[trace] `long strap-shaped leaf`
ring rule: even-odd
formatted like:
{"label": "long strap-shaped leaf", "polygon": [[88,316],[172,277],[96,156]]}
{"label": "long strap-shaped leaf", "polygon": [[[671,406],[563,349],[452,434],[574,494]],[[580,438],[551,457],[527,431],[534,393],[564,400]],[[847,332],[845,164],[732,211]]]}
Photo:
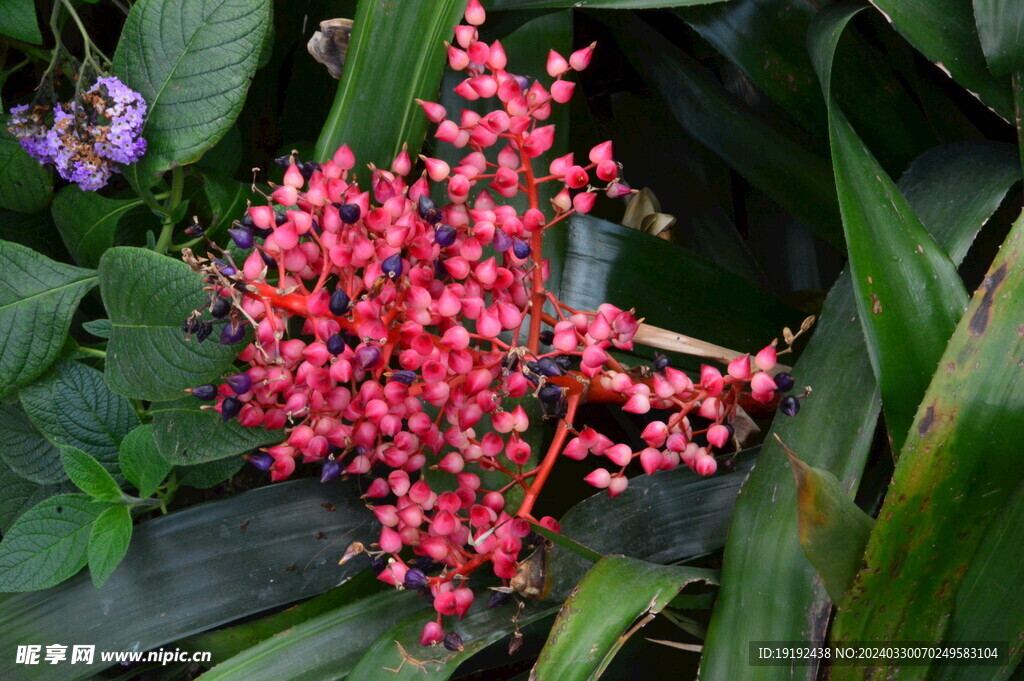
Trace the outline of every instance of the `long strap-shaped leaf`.
{"label": "long strap-shaped leaf", "polygon": [[880,387],[889,430],[896,449],[901,447],[914,413],[968,299],[955,265],[922,225],[902,194],[871,154],[834,101],[830,90],[833,58],[843,28],[861,8],[839,5],[818,13],[809,30],[809,46],[827,104],[833,164],[856,301],[873,368]]}
{"label": "long strap-shaped leaf", "polygon": [[[1024,216],[1016,222],[954,334],[916,416],[864,558],[866,563],[840,605],[833,629],[834,640],[940,641],[949,623],[957,593],[990,522],[1024,479],[1024,458],[1013,444],[1024,438],[1024,381],[1020,380],[1024,357],[1024,341],[1019,324],[1024,315]],[[861,670],[839,667],[834,670],[834,679],[881,678],[882,670],[866,678]],[[927,667],[904,667],[899,679],[924,678]],[[1009,616],[1004,611],[989,613],[993,617]]]}
{"label": "long strap-shaped leaf", "polygon": [[400,0],[363,0],[358,6],[343,76],[331,110],[316,146],[315,156],[318,161],[329,159],[340,145],[347,144],[354,150],[359,167],[371,162],[387,168],[405,143],[409,144],[411,152],[419,149],[428,123],[414,100],[418,98],[434,101],[444,66],[445,40],[449,39],[465,8],[467,0],[432,0],[428,2],[404,2]]}

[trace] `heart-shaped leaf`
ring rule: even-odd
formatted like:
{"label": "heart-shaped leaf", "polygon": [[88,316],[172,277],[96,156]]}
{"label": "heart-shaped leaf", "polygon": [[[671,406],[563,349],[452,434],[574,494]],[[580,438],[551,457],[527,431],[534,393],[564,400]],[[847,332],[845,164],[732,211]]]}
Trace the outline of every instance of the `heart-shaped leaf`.
{"label": "heart-shaped leaf", "polygon": [[55,445],[45,438],[33,424],[19,404],[0,406],[0,458],[15,474],[29,481],[40,484],[53,484],[67,479],[60,460],[60,454]]}
{"label": "heart-shaped leaf", "polygon": [[117,483],[109,473],[90,455],[76,448],[69,446],[61,446],[62,461],[69,478],[78,488],[98,501],[115,502],[122,498],[122,493]]}
{"label": "heart-shaped leaf", "polygon": [[89,538],[87,548],[88,564],[92,581],[97,589],[101,588],[119,564],[127,551],[132,533],[132,519],[128,506],[115,506],[106,510],[95,519]]}

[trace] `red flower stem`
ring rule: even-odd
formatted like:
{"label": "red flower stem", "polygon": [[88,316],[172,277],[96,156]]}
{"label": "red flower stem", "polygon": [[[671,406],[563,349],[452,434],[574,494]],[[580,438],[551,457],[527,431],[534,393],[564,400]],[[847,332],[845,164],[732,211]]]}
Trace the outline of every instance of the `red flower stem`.
{"label": "red flower stem", "polygon": [[560,422],[550,446],[542,462],[538,468],[536,476],[516,514],[518,516],[528,518],[532,517],[531,513],[538,497],[546,482],[560,454],[568,436],[581,398],[581,392],[570,393],[567,399],[567,410],[564,419]]}
{"label": "red flower stem", "polygon": [[[546,296],[543,273],[543,230],[539,228],[531,235],[531,257],[534,262],[532,297],[530,315],[530,325],[527,343],[529,351],[535,355],[538,351],[542,317]],[[525,186],[530,209],[539,209],[539,202],[537,184],[530,159],[523,152],[523,141],[522,136],[516,135],[515,140],[520,152],[525,180]]]}

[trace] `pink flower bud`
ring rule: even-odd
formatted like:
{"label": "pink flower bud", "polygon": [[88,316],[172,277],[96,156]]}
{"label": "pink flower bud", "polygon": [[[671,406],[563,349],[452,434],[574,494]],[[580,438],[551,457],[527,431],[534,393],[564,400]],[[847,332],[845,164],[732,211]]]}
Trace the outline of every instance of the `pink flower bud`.
{"label": "pink flower bud", "polygon": [[565,173],[564,180],[567,186],[572,189],[578,189],[586,186],[589,181],[589,175],[580,165],[575,165],[568,168]]}
{"label": "pink flower bud", "polygon": [[486,18],[486,14],[484,9],[479,0],[469,0],[465,13],[465,18],[467,23],[474,26],[479,26],[483,24]]}
{"label": "pink flower bud", "polygon": [[755,360],[757,367],[763,371],[771,371],[777,365],[777,353],[774,345],[769,345],[762,349],[756,356]]}
{"label": "pink flower bud", "polygon": [[771,376],[765,372],[758,372],[752,377],[750,384],[752,392],[757,393],[770,393],[774,391],[776,387],[775,383]]}
{"label": "pink flower bud", "polygon": [[549,76],[556,78],[562,75],[569,70],[570,66],[568,61],[554,50],[550,50],[547,58],[546,69]]}
{"label": "pink flower bud", "polygon": [[613,159],[613,148],[612,141],[608,140],[593,147],[589,153],[589,160],[594,164]]}
{"label": "pink flower bud", "polygon": [[708,441],[711,445],[720,449],[724,447],[728,443],[730,436],[730,431],[725,425],[717,424],[709,428],[706,436]]}
{"label": "pink flower bud", "polygon": [[603,455],[607,457],[611,462],[617,466],[624,467],[628,465],[632,457],[632,450],[626,445],[621,443],[610,446],[604,451]]}
{"label": "pink flower bud", "polygon": [[612,477],[609,483],[608,488],[609,497],[614,497],[624,492],[628,485],[628,479],[622,475],[619,475]]}
{"label": "pink flower bud", "polygon": [[603,489],[608,487],[612,479],[609,470],[602,468],[598,468],[593,471],[584,477],[584,481],[593,486],[599,489]]}
{"label": "pink flower bud", "polygon": [[444,631],[441,624],[435,621],[430,621],[425,624],[421,633],[420,642],[420,646],[427,646],[441,642],[444,637]]}
{"label": "pink flower bud", "polygon": [[666,423],[662,421],[651,421],[645,428],[641,434],[641,438],[651,447],[661,447],[665,442],[668,435],[668,427]]}
{"label": "pink flower bud", "polygon": [[452,591],[455,601],[455,614],[461,617],[466,613],[472,604],[474,599],[474,595],[471,589],[464,587]]}
{"label": "pink flower bud", "polygon": [[352,151],[348,145],[342,145],[335,153],[333,157],[333,161],[337,166],[343,170],[347,170],[352,169],[355,165],[355,158]]}
{"label": "pink flower bud", "polygon": [[610,357],[606,351],[598,345],[589,345],[584,351],[582,358],[582,364],[589,367],[594,368],[600,367],[608,361]]}
{"label": "pink flower bud", "polygon": [[455,71],[460,71],[466,68],[470,63],[470,57],[466,52],[456,47],[449,45],[447,49],[447,54],[450,67]]}
{"label": "pink flower bud", "polygon": [[525,156],[529,158],[535,158],[541,155],[551,148],[554,140],[555,126],[551,125],[547,125],[533,130],[527,137],[522,146],[522,151]]}
{"label": "pink flower bud", "polygon": [[708,476],[713,474],[717,469],[717,463],[713,456],[706,454],[698,454],[692,468],[701,476]]}
{"label": "pink flower bud", "polygon": [[460,47],[464,48],[468,48],[470,44],[477,39],[478,33],[474,25],[457,25],[454,29],[456,40]]}
{"label": "pink flower bud", "polygon": [[573,52],[569,59],[569,63],[572,68],[577,71],[581,71],[587,68],[591,60],[596,43],[590,45],[574,52]]}
{"label": "pink flower bud", "polygon": [[577,213],[586,214],[591,211],[596,201],[596,194],[591,192],[582,192],[573,197],[573,207]]}
{"label": "pink flower bud", "polygon": [[732,377],[739,380],[746,380],[750,378],[751,374],[750,354],[745,354],[731,361],[728,365],[728,374]]}
{"label": "pink flower bud", "polygon": [[466,51],[472,63],[477,64],[483,64],[489,59],[490,53],[490,48],[485,42],[477,40],[470,44]]}
{"label": "pink flower bud", "polygon": [[604,181],[610,182],[616,179],[618,175],[618,165],[616,162],[609,160],[605,160],[598,163],[596,171],[598,178]]}
{"label": "pink flower bud", "polygon": [[664,463],[664,457],[661,451],[652,447],[649,447],[642,450],[639,457],[641,465],[645,472],[650,475],[661,469]]}
{"label": "pink flower bud", "polygon": [[446,111],[444,107],[437,103],[416,99],[415,101],[420,105],[429,121],[433,123],[439,123],[446,118]]}
{"label": "pink flower bud", "polygon": [[394,160],[391,166],[391,171],[397,176],[403,177],[407,175],[411,172],[412,166],[411,160],[406,147],[404,145],[402,150]]}
{"label": "pink flower bud", "polygon": [[552,84],[551,89],[551,95],[553,100],[558,103],[564,104],[570,101],[573,95],[576,85],[573,81],[559,80]]}

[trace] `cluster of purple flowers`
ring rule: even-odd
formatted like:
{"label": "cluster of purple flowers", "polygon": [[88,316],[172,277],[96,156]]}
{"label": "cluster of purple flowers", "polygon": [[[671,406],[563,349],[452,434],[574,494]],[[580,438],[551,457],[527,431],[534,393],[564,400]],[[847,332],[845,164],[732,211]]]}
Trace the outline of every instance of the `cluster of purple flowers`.
{"label": "cluster of purple flowers", "polygon": [[25,150],[41,163],[53,163],[61,177],[80,186],[83,190],[94,191],[103,187],[117,170],[114,163],[134,163],[146,152],[146,141],[141,136],[147,106],[142,96],[125,85],[115,77],[102,77],[90,89],[74,100],[54,106],[51,126],[46,121],[50,107],[23,105],[12,108],[8,130],[18,139]]}

